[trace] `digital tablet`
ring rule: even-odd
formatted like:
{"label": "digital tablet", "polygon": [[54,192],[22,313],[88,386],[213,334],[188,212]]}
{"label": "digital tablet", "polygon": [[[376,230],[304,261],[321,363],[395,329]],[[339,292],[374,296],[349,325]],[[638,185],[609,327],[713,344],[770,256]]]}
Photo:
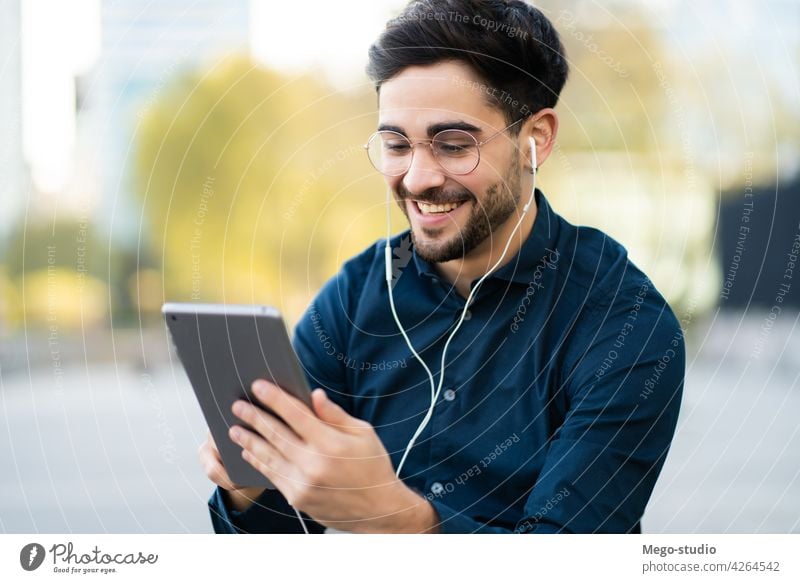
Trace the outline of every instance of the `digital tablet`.
{"label": "digital tablet", "polygon": [[166,303],[162,310],[180,360],[188,376],[208,426],[218,448],[224,465],[232,481],[239,486],[275,488],[270,481],[241,457],[242,448],[230,440],[228,432],[232,425],[248,426],[231,412],[232,404],[238,399],[244,399],[260,406],[250,390],[252,382],[261,378],[272,381],[311,407],[310,390],[305,376],[291,344],[283,318],[277,309],[263,306],[227,305],[184,303]]}

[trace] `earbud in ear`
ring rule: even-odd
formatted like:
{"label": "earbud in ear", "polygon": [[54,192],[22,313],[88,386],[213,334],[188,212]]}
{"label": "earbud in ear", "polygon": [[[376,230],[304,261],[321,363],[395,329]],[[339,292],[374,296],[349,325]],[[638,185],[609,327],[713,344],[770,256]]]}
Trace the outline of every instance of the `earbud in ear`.
{"label": "earbud in ear", "polygon": [[531,148],[531,173],[534,174],[538,170],[537,166],[536,151],[536,143],[533,137],[529,137],[529,141]]}

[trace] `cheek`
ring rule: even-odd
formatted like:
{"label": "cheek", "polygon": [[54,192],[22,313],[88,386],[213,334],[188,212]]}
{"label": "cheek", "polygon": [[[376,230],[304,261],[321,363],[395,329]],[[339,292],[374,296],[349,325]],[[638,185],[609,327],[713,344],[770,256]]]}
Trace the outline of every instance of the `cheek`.
{"label": "cheek", "polygon": [[492,157],[487,156],[481,158],[481,162],[476,170],[480,175],[484,184],[491,185],[504,182],[507,178],[510,171],[519,169],[520,159],[518,151],[509,157],[504,156]]}
{"label": "cheek", "polygon": [[497,181],[497,178],[486,173],[483,173],[478,176],[470,176],[465,180],[461,180],[458,186],[459,188],[467,191],[471,194],[472,198],[481,203],[485,201],[488,193],[492,190],[494,185]]}
{"label": "cheek", "polygon": [[484,186],[484,191],[498,183],[502,182],[505,178],[507,168],[494,165],[487,165],[485,167],[481,165],[481,182]]}

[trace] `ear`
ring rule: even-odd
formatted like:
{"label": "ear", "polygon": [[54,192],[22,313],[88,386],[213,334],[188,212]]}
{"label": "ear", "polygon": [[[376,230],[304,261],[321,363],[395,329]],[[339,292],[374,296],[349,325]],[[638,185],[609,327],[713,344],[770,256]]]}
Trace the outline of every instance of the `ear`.
{"label": "ear", "polygon": [[[549,156],[554,146],[559,124],[558,117],[554,109],[550,108],[545,108],[538,111],[534,114],[525,122],[521,131],[522,135],[525,139],[523,143],[527,145],[531,142],[526,138],[531,138],[536,142],[536,153],[537,167],[540,167]],[[524,148],[526,159],[530,160],[530,146]]]}

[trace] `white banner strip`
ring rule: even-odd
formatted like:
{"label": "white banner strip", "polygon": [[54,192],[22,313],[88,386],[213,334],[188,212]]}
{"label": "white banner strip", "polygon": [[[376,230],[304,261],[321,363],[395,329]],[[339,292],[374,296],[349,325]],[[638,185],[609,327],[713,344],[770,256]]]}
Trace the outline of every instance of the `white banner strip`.
{"label": "white banner strip", "polygon": [[557,535],[504,536],[500,535],[412,536],[313,536],[291,535],[233,536],[197,535],[0,535],[0,581],[149,581],[243,582],[252,581],[396,582],[461,581],[717,581],[725,583],[739,581],[800,582],[800,538],[796,535]]}

